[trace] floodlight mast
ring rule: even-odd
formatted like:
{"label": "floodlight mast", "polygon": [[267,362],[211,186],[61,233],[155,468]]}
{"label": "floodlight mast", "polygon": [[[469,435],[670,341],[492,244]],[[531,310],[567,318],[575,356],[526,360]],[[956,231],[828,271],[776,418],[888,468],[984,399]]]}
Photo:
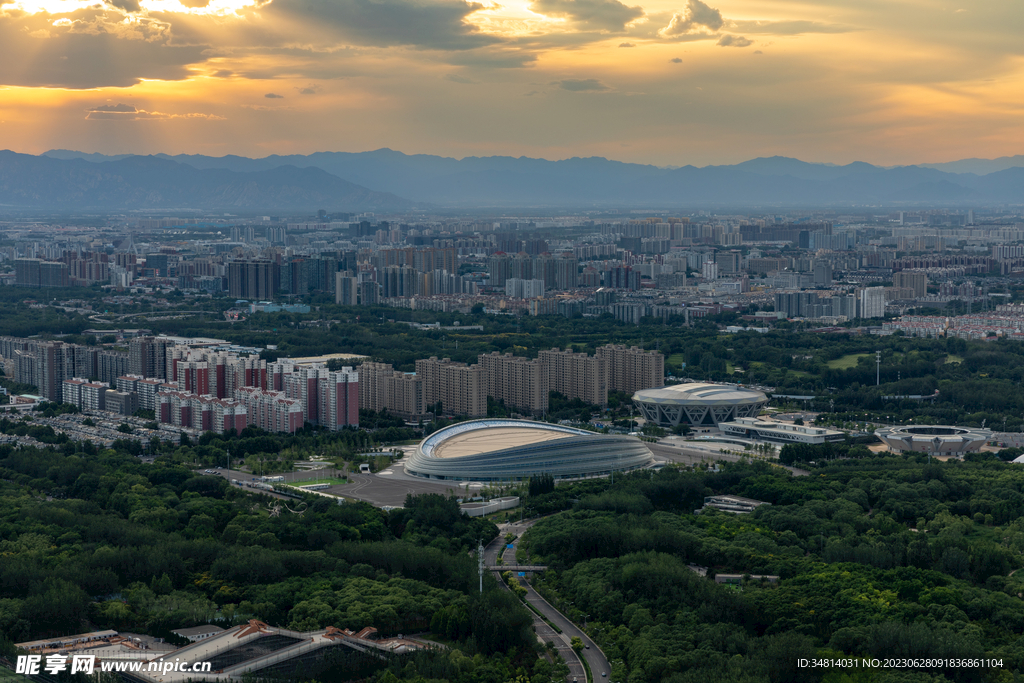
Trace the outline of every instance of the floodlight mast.
{"label": "floodlight mast", "polygon": [[484,548],[482,541],[478,541],[478,561],[479,583],[479,591],[482,595],[483,589],[484,561]]}

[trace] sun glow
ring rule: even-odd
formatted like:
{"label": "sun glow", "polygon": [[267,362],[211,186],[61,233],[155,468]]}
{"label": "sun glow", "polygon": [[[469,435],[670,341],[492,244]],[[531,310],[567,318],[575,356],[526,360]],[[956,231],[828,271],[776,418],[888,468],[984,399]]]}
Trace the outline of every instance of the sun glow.
{"label": "sun glow", "polygon": [[[70,14],[85,10],[122,12],[137,15],[145,15],[151,13],[169,13],[214,16],[225,16],[237,13],[247,8],[258,6],[263,3],[258,0],[187,0],[183,2],[176,0],[140,0],[138,12],[133,10],[130,2],[118,5],[97,2],[93,0],[16,0],[11,3],[3,3],[1,13],[22,12],[29,15],[42,13],[58,16]],[[64,18],[54,21],[54,27],[69,26],[71,22]]]}
{"label": "sun glow", "polygon": [[493,4],[467,16],[467,21],[477,26],[480,31],[488,34],[511,37],[543,34],[567,28],[568,23],[566,19],[546,16],[530,10],[531,0],[511,0],[500,4]]}

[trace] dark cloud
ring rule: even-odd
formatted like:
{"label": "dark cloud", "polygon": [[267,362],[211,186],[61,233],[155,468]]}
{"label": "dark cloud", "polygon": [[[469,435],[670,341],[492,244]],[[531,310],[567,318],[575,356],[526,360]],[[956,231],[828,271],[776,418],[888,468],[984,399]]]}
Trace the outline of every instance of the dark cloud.
{"label": "dark cloud", "polygon": [[631,48],[636,46],[632,43],[624,42],[625,43],[621,43],[617,46],[620,48]]}
{"label": "dark cloud", "polygon": [[716,45],[726,47],[739,47],[737,48],[747,47],[753,44],[754,42],[742,36],[723,35]]}
{"label": "dark cloud", "polygon": [[606,91],[611,89],[596,79],[565,79],[556,83],[561,89],[572,92],[591,92]]}
{"label": "dark cloud", "polygon": [[406,45],[424,49],[455,50],[467,50],[500,42],[499,38],[483,34],[464,20],[468,15],[484,7],[480,4],[458,0],[275,0],[259,9],[270,21],[279,18],[308,25],[312,31],[325,30],[335,34],[336,38],[355,44],[379,46]]}
{"label": "dark cloud", "polygon": [[284,96],[274,93],[268,93],[264,95],[264,97],[270,99],[282,99],[285,97]]}
{"label": "dark cloud", "polygon": [[298,89],[299,94],[304,95],[316,95],[319,91],[318,87],[312,86],[314,87],[307,87]]}
{"label": "dark cloud", "polygon": [[675,13],[666,27],[659,32],[663,37],[671,37],[680,36],[698,30],[718,31],[724,24],[724,20],[719,10],[711,7],[700,0],[688,0],[687,9],[682,13]]}
{"label": "dark cloud", "polygon": [[444,76],[444,80],[460,84],[472,84],[477,83],[471,79],[465,77],[454,73],[450,73]]}
{"label": "dark cloud", "polygon": [[680,58],[676,57],[671,60],[672,63],[682,63],[683,60]]}
{"label": "dark cloud", "polygon": [[756,50],[752,53],[755,54],[764,54],[762,50]]}
{"label": "dark cloud", "polygon": [[553,17],[566,18],[583,25],[605,31],[621,31],[630,22],[645,16],[642,7],[630,7],[616,0],[534,0],[529,7],[531,11]]}
{"label": "dark cloud", "polygon": [[218,78],[229,78],[235,75],[233,71],[229,70],[222,69],[214,72],[211,76]]}
{"label": "dark cloud", "polygon": [[206,45],[170,45],[169,27],[164,23],[141,19],[126,23],[124,15],[119,12],[90,9],[67,14],[55,21],[55,16],[44,13],[0,16],[0,85],[78,89],[105,87],[131,87],[143,79],[171,81],[182,80],[191,76],[188,66],[204,62]]}

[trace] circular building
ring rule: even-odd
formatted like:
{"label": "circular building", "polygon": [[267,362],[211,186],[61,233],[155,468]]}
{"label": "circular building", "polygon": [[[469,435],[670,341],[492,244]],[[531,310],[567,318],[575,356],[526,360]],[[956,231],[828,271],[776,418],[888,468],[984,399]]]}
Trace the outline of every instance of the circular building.
{"label": "circular building", "polygon": [[520,480],[542,474],[549,474],[558,479],[605,475],[615,471],[633,470],[655,464],[651,452],[641,440],[623,435],[605,435],[569,427],[539,422],[501,419],[485,419],[455,424],[431,434],[422,441],[405,466],[407,474],[426,478],[448,480],[497,481]]}
{"label": "circular building", "polygon": [[743,417],[755,417],[768,402],[766,395],[758,391],[741,388],[735,385],[728,385],[705,383],[686,383],[636,392],[631,399],[647,420],[663,427],[673,427],[680,424],[696,427],[715,427],[722,422],[730,422]]}
{"label": "circular building", "polygon": [[977,452],[992,437],[991,430],[950,426],[923,425],[911,426],[896,426],[876,430],[875,434],[885,443],[889,450],[898,453],[915,451],[933,455],[962,457],[969,452]]}

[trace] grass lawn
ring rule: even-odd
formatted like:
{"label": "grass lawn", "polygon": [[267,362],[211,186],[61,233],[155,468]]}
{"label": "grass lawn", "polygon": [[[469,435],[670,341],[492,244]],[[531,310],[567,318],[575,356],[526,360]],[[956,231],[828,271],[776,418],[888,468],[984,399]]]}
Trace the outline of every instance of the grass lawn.
{"label": "grass lawn", "polygon": [[726,370],[727,374],[734,374],[735,370],[735,369],[734,365],[730,362],[726,361]]}
{"label": "grass lawn", "polygon": [[946,356],[944,363],[948,364],[952,363],[953,364],[960,364],[963,362],[963,358],[960,356],[951,354]]}
{"label": "grass lawn", "polygon": [[869,356],[872,354],[862,353],[860,354],[849,354],[834,360],[828,361],[827,366],[831,369],[850,369],[857,366],[860,358]]}
{"label": "grass lawn", "polygon": [[669,367],[676,368],[680,367],[684,360],[684,354],[680,353],[676,353],[669,356],[665,361],[665,365]]}

